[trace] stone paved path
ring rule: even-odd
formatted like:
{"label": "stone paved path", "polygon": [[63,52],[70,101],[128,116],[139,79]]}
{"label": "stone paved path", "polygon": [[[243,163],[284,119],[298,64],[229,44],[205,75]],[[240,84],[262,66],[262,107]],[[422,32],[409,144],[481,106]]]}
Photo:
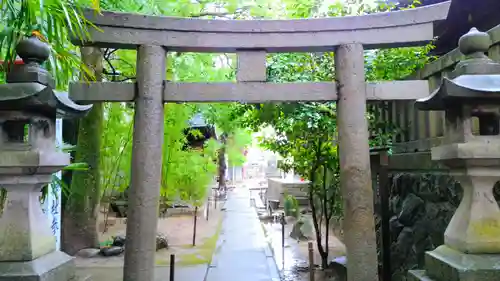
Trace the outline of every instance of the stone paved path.
{"label": "stone paved path", "polygon": [[279,281],[279,275],[276,264],[265,238],[264,233],[256,212],[250,205],[249,191],[247,188],[239,186],[230,193],[224,207],[226,208],[226,213],[224,218],[222,231],[219,239],[217,251],[215,252],[212,263],[209,267],[205,281]]}
{"label": "stone paved path", "polygon": [[[76,271],[77,275],[83,280],[84,277],[91,275],[89,281],[123,281],[123,267],[95,267],[89,268],[81,267],[77,267]],[[207,266],[206,264],[200,265],[185,267],[176,266],[174,277],[175,275],[175,281],[199,281],[203,280],[206,274],[207,270]],[[168,281],[170,273],[170,268],[166,266],[157,266],[155,269],[155,281]]]}

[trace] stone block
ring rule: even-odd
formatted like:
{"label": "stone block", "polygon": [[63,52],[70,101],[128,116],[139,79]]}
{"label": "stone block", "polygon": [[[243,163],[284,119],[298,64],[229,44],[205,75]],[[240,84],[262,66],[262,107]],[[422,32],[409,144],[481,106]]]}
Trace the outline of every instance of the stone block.
{"label": "stone block", "polygon": [[237,81],[242,82],[263,82],[267,80],[266,63],[266,51],[252,51],[244,52],[240,51],[239,53],[238,51]]}
{"label": "stone block", "polygon": [[9,262],[16,261],[28,261],[36,259],[55,250],[56,240],[52,232],[51,225],[46,214],[44,214],[40,205],[39,199],[42,183],[32,184],[21,184],[17,186],[11,185],[4,185],[7,190],[7,196],[3,213],[0,219],[0,262],[5,261]]}
{"label": "stone block", "polygon": [[[285,194],[294,196],[296,198],[302,198],[306,197],[307,199],[307,194],[306,189],[309,183],[309,182],[305,181],[301,181],[293,179],[289,179],[269,178],[268,181],[268,187],[266,193],[266,200],[269,201],[275,200],[279,200],[279,205],[282,206],[284,205]],[[302,202],[308,205],[308,201],[305,203],[303,199]]]}
{"label": "stone block", "polygon": [[55,251],[32,261],[22,262],[0,262],[0,281],[75,281],[75,265],[72,257],[60,251]]}
{"label": "stone block", "polygon": [[84,275],[86,276],[76,277],[73,279],[70,280],[72,281],[92,281],[93,279],[91,275]]}
{"label": "stone block", "polygon": [[[432,280],[441,281],[465,281],[474,280],[489,281],[500,280],[500,255],[488,254],[465,254],[443,245],[432,251],[426,253],[425,264],[426,273]],[[427,279],[418,279],[422,281]]]}
{"label": "stone block", "polygon": [[[0,175],[31,175],[36,171],[37,174],[51,174],[57,172],[70,163],[70,155],[62,152],[43,151],[27,150],[21,150],[17,151],[0,151]],[[2,178],[2,183],[9,184],[9,182]]]}
{"label": "stone block", "polygon": [[408,273],[408,277],[407,281],[436,281],[427,276],[425,270],[410,270]]}

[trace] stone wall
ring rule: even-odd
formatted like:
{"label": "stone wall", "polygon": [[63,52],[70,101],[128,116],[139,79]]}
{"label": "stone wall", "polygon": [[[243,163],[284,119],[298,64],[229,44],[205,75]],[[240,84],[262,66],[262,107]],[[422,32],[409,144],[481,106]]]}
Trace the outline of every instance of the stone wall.
{"label": "stone wall", "polygon": [[[462,196],[462,190],[459,183],[450,176],[426,174],[395,174],[392,178],[390,205],[391,214],[390,227],[392,243],[391,248],[391,261],[392,281],[406,281],[407,273],[409,269],[422,269],[424,265],[424,253],[434,249],[444,243],[444,232],[459,203]],[[494,195],[498,202],[500,198],[500,184],[494,187]],[[377,228],[380,229],[380,220],[377,218]]]}
{"label": "stone wall", "polygon": [[308,182],[306,181],[302,181],[294,179],[268,178],[268,187],[266,191],[266,201],[271,200],[279,200],[279,204],[282,208],[284,205],[284,201],[285,195],[292,195],[298,200],[300,205],[304,204],[308,206],[308,201],[303,199],[307,199],[307,191],[306,193]]}
{"label": "stone wall", "polygon": [[435,248],[444,242],[443,234],[460,201],[462,194],[461,186],[451,176],[424,174],[397,174],[393,176],[390,201],[390,208],[392,215],[390,220],[391,242],[391,268],[393,275],[393,281],[406,281],[407,270],[424,267],[424,253]]}

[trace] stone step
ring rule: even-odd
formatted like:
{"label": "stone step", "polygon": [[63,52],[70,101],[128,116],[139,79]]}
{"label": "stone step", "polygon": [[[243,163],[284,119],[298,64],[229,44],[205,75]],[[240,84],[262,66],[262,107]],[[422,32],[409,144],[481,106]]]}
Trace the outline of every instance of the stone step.
{"label": "stone step", "polygon": [[500,263],[500,255],[476,254],[466,254],[442,245],[432,251],[426,253],[425,260],[425,267],[427,275],[438,281],[466,281],[470,280],[491,281],[495,281],[500,280],[500,270],[498,270],[498,266]]}
{"label": "stone step", "polygon": [[434,280],[427,276],[425,270],[410,270],[408,273],[408,277],[407,281],[434,281]]}

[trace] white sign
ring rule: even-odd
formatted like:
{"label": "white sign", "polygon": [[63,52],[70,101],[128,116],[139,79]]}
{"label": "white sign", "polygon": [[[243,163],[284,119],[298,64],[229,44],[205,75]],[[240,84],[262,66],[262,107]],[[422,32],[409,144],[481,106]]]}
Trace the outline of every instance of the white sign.
{"label": "white sign", "polygon": [[[51,228],[53,233],[56,238],[56,249],[60,251],[61,227],[61,187],[56,184],[49,184],[49,188],[47,196],[44,202],[44,212],[48,217],[51,224]],[[56,147],[62,147],[63,142],[62,137],[62,119],[56,119]],[[61,171],[53,175],[61,179]]]}

